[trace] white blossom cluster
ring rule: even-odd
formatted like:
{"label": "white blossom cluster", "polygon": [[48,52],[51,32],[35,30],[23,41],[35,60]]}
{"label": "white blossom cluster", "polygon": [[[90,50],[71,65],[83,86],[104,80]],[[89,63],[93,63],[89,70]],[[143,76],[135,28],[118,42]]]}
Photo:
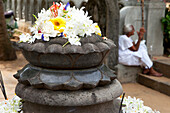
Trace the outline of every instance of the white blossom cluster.
{"label": "white blossom cluster", "polygon": [[123,113],[160,113],[160,112],[155,110],[153,111],[150,107],[146,106],[145,107],[143,103],[145,103],[140,99],[138,98],[137,100],[135,97],[133,98],[129,96],[127,98],[125,97],[123,101],[123,105],[125,105],[125,107],[122,107],[122,109]]}
{"label": "white blossom cluster", "polygon": [[[155,110],[153,111],[150,107],[146,106],[145,107],[143,103],[145,103],[140,99],[138,98],[137,100],[135,97],[133,98],[129,96],[126,98],[125,96],[123,103],[123,105],[126,105],[123,107],[122,108],[123,113],[160,113],[160,112]],[[20,98],[17,96],[14,97],[14,98],[10,100],[6,100],[2,102],[0,102],[0,113],[19,113],[17,112],[23,113],[23,111],[21,109],[22,105],[21,98]],[[121,99],[120,97],[119,99]]]}
{"label": "white blossom cluster", "polygon": [[0,113],[23,113],[22,109],[21,111],[22,104],[21,100],[18,96],[14,96],[13,99],[9,100],[6,100],[2,102],[0,102]]}
{"label": "white blossom cluster", "polygon": [[[37,39],[41,39],[44,41],[49,41],[51,36],[52,37],[60,36],[60,37],[68,39],[68,42],[72,45],[81,45],[80,41],[79,41],[81,37],[90,36],[94,33],[101,36],[101,32],[99,27],[98,27],[97,23],[93,23],[93,22],[88,15],[88,13],[83,11],[83,8],[79,9],[78,9],[74,7],[70,7],[68,4],[56,3],[55,4],[48,9],[49,10],[42,9],[40,13],[38,13],[38,17],[35,17],[36,19],[35,25],[34,26],[30,28],[32,33],[32,35],[26,34],[22,34],[20,37],[20,42],[25,42],[32,43]],[[50,8],[54,6],[58,6],[57,10],[54,11],[54,9],[50,10],[52,9]]]}

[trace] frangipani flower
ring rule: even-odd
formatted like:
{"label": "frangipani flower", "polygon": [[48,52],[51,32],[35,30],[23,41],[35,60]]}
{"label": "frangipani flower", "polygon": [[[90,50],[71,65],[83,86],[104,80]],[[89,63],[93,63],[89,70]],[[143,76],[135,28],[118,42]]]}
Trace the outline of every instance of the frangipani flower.
{"label": "frangipani flower", "polygon": [[54,30],[56,30],[60,32],[60,33],[63,32],[66,26],[66,22],[64,18],[60,17],[56,17],[58,18],[53,18],[49,20],[53,23],[54,27]]}

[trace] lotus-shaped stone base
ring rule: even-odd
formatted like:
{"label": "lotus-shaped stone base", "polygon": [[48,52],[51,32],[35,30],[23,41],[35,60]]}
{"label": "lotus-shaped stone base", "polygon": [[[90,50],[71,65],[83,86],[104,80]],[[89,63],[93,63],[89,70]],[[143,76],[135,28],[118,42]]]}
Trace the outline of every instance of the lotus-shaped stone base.
{"label": "lotus-shaped stone base", "polygon": [[111,48],[115,47],[114,46],[114,42],[112,40],[106,39],[108,40],[103,40],[102,37],[95,35],[91,35],[93,36],[90,36],[82,38],[81,39],[80,41],[82,45],[80,46],[72,45],[68,44],[64,47],[62,47],[67,41],[67,39],[57,37],[53,39],[52,39],[48,42],[40,41],[42,40],[37,40],[36,43],[31,44],[27,43],[18,43],[18,47],[21,48],[24,56],[29,63],[36,66],[45,68],[62,69],[83,69],[96,67],[102,65]]}
{"label": "lotus-shaped stone base", "polygon": [[30,64],[27,64],[23,69],[19,70],[17,74],[14,75],[15,78],[18,79],[19,82],[26,85],[30,85],[36,88],[43,88],[53,90],[73,90],[84,89],[95,88],[96,86],[100,86],[109,84],[110,82],[116,78],[116,75],[114,75],[111,69],[107,68],[107,66],[103,65],[99,66],[99,67],[87,69],[75,70],[62,70],[48,69],[34,66]]}

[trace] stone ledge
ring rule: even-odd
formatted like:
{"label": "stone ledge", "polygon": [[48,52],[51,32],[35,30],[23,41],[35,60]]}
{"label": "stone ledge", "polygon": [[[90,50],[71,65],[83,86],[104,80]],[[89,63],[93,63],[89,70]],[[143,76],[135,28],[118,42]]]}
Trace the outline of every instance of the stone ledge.
{"label": "stone ledge", "polygon": [[17,95],[26,101],[28,101],[34,103],[43,105],[58,106],[82,106],[98,104],[108,102],[113,100],[120,96],[122,93],[123,92],[122,87],[118,80],[115,79],[112,83],[112,84],[102,87],[98,87],[93,89],[87,90],[69,91],[56,91],[41,89],[36,89],[30,86],[26,86],[20,83],[16,86],[16,90],[15,91]]}
{"label": "stone ledge", "polygon": [[88,106],[48,106],[37,104],[36,104],[29,102],[25,102],[23,106],[23,109],[24,113],[49,113],[49,109],[50,111],[50,113],[118,113],[119,111],[120,104],[120,100],[116,99],[113,101],[111,101],[104,103]]}
{"label": "stone ledge", "polygon": [[142,72],[142,70],[140,66],[128,66],[120,64],[119,63],[116,67],[116,70],[117,74],[116,72],[117,78],[121,83],[125,83],[136,82],[137,77],[138,73]]}
{"label": "stone ledge", "polygon": [[138,82],[141,84],[151,88],[165,94],[170,96],[170,78],[164,77],[165,76],[161,77],[158,77],[150,76],[142,74],[139,74],[138,78]]}
{"label": "stone ledge", "polygon": [[93,68],[77,70],[59,70],[42,68],[34,66],[30,64],[27,64],[23,69],[19,70],[17,74],[14,75],[15,78],[18,79],[19,82],[25,85],[30,85],[35,88],[40,88],[52,90],[75,90],[86,89],[90,89],[94,88],[98,86],[102,86],[112,83],[110,82],[116,78],[116,75],[112,73],[112,70],[107,67],[108,66],[103,65]]}
{"label": "stone ledge", "polygon": [[163,73],[163,75],[169,78],[170,78],[170,59],[166,58],[162,59],[154,60],[154,65],[153,65],[155,69],[159,72]]}

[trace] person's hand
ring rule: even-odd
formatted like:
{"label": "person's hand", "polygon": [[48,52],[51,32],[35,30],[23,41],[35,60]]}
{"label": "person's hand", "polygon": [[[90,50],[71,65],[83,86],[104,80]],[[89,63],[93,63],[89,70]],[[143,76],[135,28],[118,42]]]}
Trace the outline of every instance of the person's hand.
{"label": "person's hand", "polygon": [[145,33],[146,31],[144,27],[141,27],[140,30],[140,32]]}
{"label": "person's hand", "polygon": [[137,31],[138,36],[140,40],[142,39],[144,34],[146,31],[144,28],[145,27],[141,27],[139,32]]}

